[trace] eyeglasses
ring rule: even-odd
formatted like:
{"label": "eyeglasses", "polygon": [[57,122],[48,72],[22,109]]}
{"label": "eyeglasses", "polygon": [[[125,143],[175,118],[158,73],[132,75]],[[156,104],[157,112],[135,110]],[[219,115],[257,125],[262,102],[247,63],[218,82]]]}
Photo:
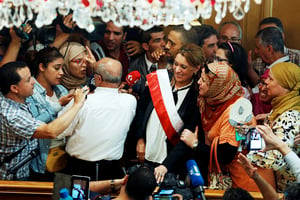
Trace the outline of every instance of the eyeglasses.
{"label": "eyeglasses", "polygon": [[228,38],[227,36],[220,36],[220,40],[222,40],[228,42],[228,41],[233,42],[238,42],[242,39],[235,37]]}
{"label": "eyeglasses", "polygon": [[71,60],[71,62],[73,62],[79,65],[83,65],[81,64],[86,63],[86,61],[83,57],[82,59]]}

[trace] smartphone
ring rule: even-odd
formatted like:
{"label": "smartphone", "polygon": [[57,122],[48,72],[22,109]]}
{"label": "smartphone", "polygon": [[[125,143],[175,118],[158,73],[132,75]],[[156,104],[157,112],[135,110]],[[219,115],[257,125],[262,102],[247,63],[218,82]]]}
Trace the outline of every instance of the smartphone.
{"label": "smartphone", "polygon": [[161,189],[159,192],[153,195],[153,199],[156,200],[171,200],[173,199],[174,189]]}
{"label": "smartphone", "polygon": [[90,177],[86,176],[73,175],[71,179],[71,195],[74,200],[88,200],[89,198],[89,187]]}
{"label": "smartphone", "polygon": [[250,150],[261,150],[262,148],[262,138],[259,132],[254,128],[253,130],[252,128],[249,134],[250,134]]}

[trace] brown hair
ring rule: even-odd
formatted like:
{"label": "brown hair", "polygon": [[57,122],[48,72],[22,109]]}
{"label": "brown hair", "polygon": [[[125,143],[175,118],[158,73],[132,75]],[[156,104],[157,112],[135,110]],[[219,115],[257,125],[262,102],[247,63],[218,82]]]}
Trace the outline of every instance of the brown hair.
{"label": "brown hair", "polygon": [[186,60],[191,66],[195,68],[198,66],[202,67],[203,66],[205,61],[205,57],[203,51],[201,47],[197,45],[192,43],[188,43],[188,44],[183,45],[179,50],[177,54],[179,53],[183,56],[184,56]]}

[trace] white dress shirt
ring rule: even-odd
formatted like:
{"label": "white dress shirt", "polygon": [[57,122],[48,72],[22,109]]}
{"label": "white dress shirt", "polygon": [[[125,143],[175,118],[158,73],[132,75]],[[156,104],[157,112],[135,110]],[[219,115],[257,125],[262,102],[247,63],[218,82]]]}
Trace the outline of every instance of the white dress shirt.
{"label": "white dress shirt", "polygon": [[71,124],[59,137],[70,136],[67,141],[66,150],[68,154],[82,160],[90,161],[109,160],[116,160],[120,159],[123,153],[125,139],[131,123],[135,115],[136,107],[137,103],[135,97],[132,95],[118,92],[118,88],[97,87],[94,94],[89,94],[85,103]]}

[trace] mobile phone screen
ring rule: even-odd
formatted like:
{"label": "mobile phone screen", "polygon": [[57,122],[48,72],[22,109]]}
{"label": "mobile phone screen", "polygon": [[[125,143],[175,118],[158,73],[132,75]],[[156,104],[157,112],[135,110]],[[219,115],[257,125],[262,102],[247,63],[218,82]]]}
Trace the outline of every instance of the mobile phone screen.
{"label": "mobile phone screen", "polygon": [[173,189],[168,190],[164,190],[164,189],[160,191],[159,194],[162,195],[171,195],[175,192],[174,191]]}
{"label": "mobile phone screen", "polygon": [[172,200],[173,198],[172,196],[174,192],[174,189],[164,189],[160,190],[157,194],[156,193],[153,197],[154,200]]}
{"label": "mobile phone screen", "polygon": [[81,176],[73,175],[72,178],[72,198],[75,200],[88,200],[89,198],[89,184],[90,178],[86,176]]}
{"label": "mobile phone screen", "polygon": [[252,132],[251,135],[250,146],[250,150],[260,150],[262,147],[262,140],[261,135],[257,132]]}

